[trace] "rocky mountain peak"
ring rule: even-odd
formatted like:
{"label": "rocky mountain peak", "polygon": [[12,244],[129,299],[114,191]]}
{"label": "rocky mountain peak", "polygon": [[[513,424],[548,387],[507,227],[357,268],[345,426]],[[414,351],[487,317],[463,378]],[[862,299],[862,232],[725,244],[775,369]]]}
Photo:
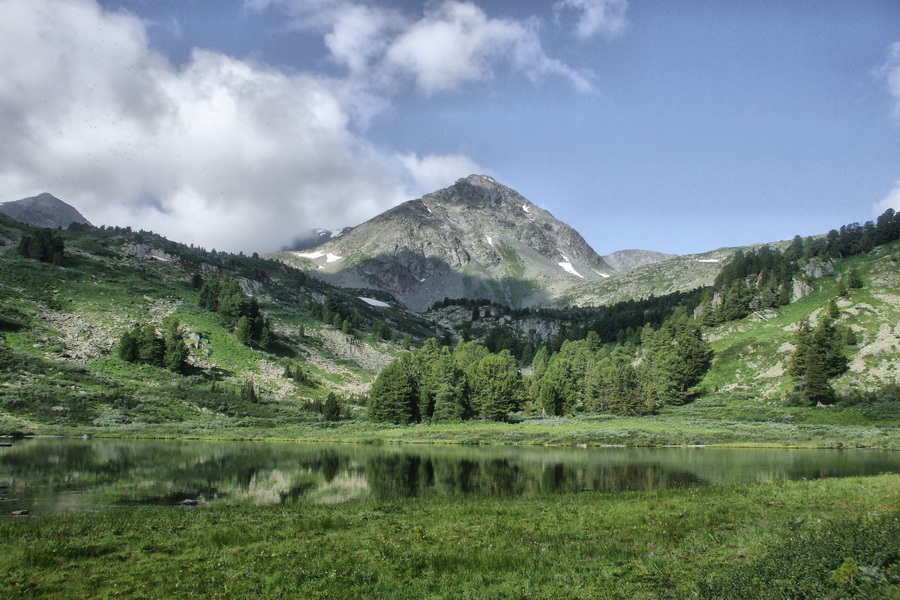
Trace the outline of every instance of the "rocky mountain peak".
{"label": "rocky mountain peak", "polygon": [[516,192],[485,175],[470,175],[443,189],[404,203],[309,251],[279,254],[281,258],[331,282],[350,287],[373,287],[388,291],[414,310],[423,310],[444,297],[488,298],[515,306],[526,306],[546,302],[577,283],[607,278],[616,272],[585,241],[576,231]]}
{"label": "rocky mountain peak", "polygon": [[49,193],[44,192],[36,196],[0,204],[0,212],[20,222],[34,227],[47,228],[65,228],[74,223],[90,225],[90,223],[78,210]]}

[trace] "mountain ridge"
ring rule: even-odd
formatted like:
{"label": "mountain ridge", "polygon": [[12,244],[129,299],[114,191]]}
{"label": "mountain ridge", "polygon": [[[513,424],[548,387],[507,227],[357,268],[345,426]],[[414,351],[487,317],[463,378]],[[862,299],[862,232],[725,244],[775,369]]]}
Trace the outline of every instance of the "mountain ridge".
{"label": "mountain ridge", "polygon": [[596,281],[612,277],[617,271],[598,254],[575,229],[559,220],[514,190],[485,175],[470,175],[445,188],[406,202],[383,213],[308,252],[278,253],[277,258],[337,285],[352,287],[368,286],[387,291],[412,309],[419,311],[446,297],[491,299],[515,306],[531,306],[548,302],[582,281]]}
{"label": "mountain ridge", "polygon": [[0,212],[20,222],[34,227],[55,229],[60,227],[65,228],[74,223],[85,225],[92,225],[77,209],[49,193],[45,192],[36,196],[0,203]]}

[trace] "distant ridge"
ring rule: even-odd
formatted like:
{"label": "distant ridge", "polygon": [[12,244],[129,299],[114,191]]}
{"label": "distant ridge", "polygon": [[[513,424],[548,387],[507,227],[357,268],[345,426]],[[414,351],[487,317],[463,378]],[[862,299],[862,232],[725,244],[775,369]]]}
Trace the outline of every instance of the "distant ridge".
{"label": "distant ridge", "polygon": [[40,195],[0,204],[0,212],[19,222],[35,227],[46,228],[66,228],[72,223],[92,225],[77,209],[48,193],[42,193]]}
{"label": "distant ridge", "polygon": [[664,253],[646,250],[629,249],[618,251],[608,255],[603,256],[604,261],[619,273],[625,273],[646,265],[654,264],[676,258],[678,255]]}

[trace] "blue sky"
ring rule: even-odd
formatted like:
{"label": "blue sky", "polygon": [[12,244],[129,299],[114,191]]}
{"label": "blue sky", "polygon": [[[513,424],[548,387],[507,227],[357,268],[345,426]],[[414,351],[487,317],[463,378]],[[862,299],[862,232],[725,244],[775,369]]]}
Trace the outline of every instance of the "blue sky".
{"label": "blue sky", "polygon": [[146,228],[209,248],[265,252],[280,248],[310,228],[354,225],[404,200],[416,198],[474,172],[491,175],[572,226],[601,254],[631,248],[687,253],[822,233],[841,224],[872,219],[889,206],[900,210],[900,3],[895,0],[746,1],[702,0],[390,1],[320,0],[2,0],[0,8],[0,84],[0,125],[6,133],[0,149],[0,201],[48,191],[78,207],[93,222]]}

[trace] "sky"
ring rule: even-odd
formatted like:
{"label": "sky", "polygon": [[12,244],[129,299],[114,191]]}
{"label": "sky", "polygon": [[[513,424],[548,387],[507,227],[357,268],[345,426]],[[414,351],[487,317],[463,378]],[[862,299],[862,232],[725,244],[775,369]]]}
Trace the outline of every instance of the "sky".
{"label": "sky", "polygon": [[78,208],[94,224],[130,226],[210,249],[264,253],[284,248],[313,228],[349,227],[473,173],[490,175],[574,227],[601,254],[633,248],[683,254],[824,233],[845,224],[869,221],[889,207],[900,210],[900,0],[0,0],[0,202],[49,192]]}

